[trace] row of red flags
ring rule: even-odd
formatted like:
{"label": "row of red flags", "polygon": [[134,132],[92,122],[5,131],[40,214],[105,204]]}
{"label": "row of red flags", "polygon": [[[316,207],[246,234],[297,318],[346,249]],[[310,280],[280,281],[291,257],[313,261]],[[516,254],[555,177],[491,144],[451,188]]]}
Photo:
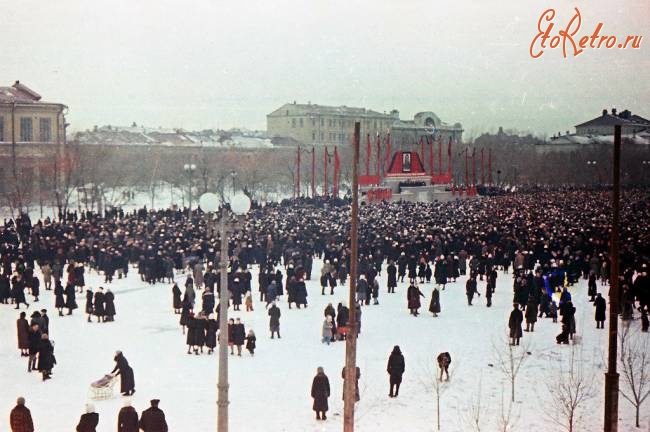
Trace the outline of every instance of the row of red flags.
{"label": "row of red flags", "polygon": [[[446,174],[443,170],[442,138],[438,138],[438,169],[436,175],[434,164],[434,142],[431,136],[420,137],[420,159],[424,165],[425,149],[425,141],[429,148],[428,159],[429,171],[432,177],[439,178],[445,178],[447,182],[453,182],[452,171],[453,158],[452,147],[452,140],[450,136],[447,147],[447,167]],[[329,171],[328,165],[332,163],[332,156],[334,160],[332,188],[332,196],[339,197],[340,171],[340,159],[337,146],[331,155],[326,146],[323,153],[323,167],[324,179],[322,195],[329,196],[330,190],[328,175]],[[375,142],[376,148],[375,161],[376,159],[375,173],[377,177],[384,175],[390,169],[391,157],[391,138],[389,132],[383,139],[378,133]],[[294,190],[294,197],[301,196],[301,161],[302,153],[311,153],[311,196],[316,197],[316,186],[315,182],[316,168],[316,150],[314,146],[309,152],[298,147],[296,154],[296,166]],[[465,154],[465,185],[477,184],[476,173],[476,147],[472,151],[472,156],[469,155],[469,147],[458,154]],[[365,175],[370,176],[370,165],[372,157],[372,146],[370,134],[367,134],[367,144],[365,166]],[[492,185],[492,158],[491,149],[488,149],[488,184]],[[485,184],[484,148],[480,151],[481,165],[481,184]],[[468,158],[472,157],[472,173],[473,180],[470,184]],[[381,156],[382,142],[383,141],[385,149],[385,155]]]}

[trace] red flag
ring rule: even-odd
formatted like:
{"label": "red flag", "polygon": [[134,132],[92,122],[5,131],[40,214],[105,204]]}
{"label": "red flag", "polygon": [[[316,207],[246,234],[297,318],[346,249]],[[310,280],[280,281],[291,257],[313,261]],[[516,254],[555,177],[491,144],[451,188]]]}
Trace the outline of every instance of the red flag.
{"label": "red flag", "polygon": [[312,152],[311,173],[311,192],[312,198],[315,198],[316,194],[315,185],[315,147],[312,147]]}
{"label": "red flag", "polygon": [[452,139],[450,135],[448,145],[448,168],[447,166],[448,175],[451,180],[452,172]]}
{"label": "red flag", "polygon": [[429,149],[429,163],[430,175],[432,176],[434,175],[433,148],[433,137],[429,138],[429,136],[426,137],[426,138]]}
{"label": "red flag", "polygon": [[468,188],[469,186],[469,180],[468,157],[468,149],[467,146],[464,152],[465,154],[465,187]]}
{"label": "red flag", "polygon": [[484,160],[484,150],[482,147],[480,152],[481,156],[481,184],[484,185],[485,183],[485,179]]}
{"label": "red flag", "polygon": [[473,147],[472,162],[473,165],[472,168],[473,186],[477,185],[476,184],[476,149],[474,148]]}
{"label": "red flag", "polygon": [[328,152],[327,147],[325,147],[324,154],[324,179],[323,196],[326,197],[328,196],[328,160],[329,156]]}
{"label": "red flag", "polygon": [[386,171],[390,171],[391,156],[392,158],[391,150],[390,131],[388,131],[386,141]]}
{"label": "red flag", "polygon": [[424,141],[422,136],[421,136],[419,141],[420,147],[420,152],[419,157],[422,164],[424,167]]}
{"label": "red flag", "polygon": [[334,174],[333,195],[338,198],[339,187],[340,169],[340,161],[338,153],[337,147],[335,147],[334,156]]}
{"label": "red flag", "polygon": [[301,166],[301,151],[300,147],[298,147],[297,152],[297,175],[296,173],[297,180],[296,195],[299,199],[300,196],[301,190],[301,174],[300,170]]}
{"label": "red flag", "polygon": [[367,177],[369,174],[369,170],[371,154],[372,151],[371,146],[370,135],[368,132],[367,137],[367,148],[366,159],[366,163],[365,167],[366,175]]}
{"label": "red flag", "polygon": [[441,136],[439,136],[438,143],[438,174],[442,176],[442,140]]}
{"label": "red flag", "polygon": [[488,155],[488,182],[491,187],[492,185],[492,163],[491,152],[491,148],[489,148]]}
{"label": "red flag", "polygon": [[379,134],[377,132],[376,141],[377,152],[376,157],[376,175],[381,176],[381,143]]}

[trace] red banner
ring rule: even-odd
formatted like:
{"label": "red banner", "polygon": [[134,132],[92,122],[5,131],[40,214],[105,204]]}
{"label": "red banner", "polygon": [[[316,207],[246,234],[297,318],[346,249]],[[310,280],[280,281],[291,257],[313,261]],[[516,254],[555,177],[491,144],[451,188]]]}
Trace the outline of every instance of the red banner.
{"label": "red banner", "polygon": [[367,191],[367,196],[368,202],[378,202],[386,200],[390,200],[392,197],[392,190],[389,188],[378,188],[376,189],[371,189]]}

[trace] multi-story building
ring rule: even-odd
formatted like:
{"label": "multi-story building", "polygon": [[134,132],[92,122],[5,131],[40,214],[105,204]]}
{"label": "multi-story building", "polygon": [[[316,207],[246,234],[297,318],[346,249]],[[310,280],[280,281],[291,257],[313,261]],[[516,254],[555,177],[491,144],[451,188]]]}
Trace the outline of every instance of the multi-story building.
{"label": "multi-story building", "polygon": [[65,115],[67,111],[67,105],[42,101],[40,95],[17,80],[11,87],[0,87],[0,192],[5,192],[12,196],[15,204],[22,209],[35,194],[47,189],[57,188],[52,180],[60,171],[66,137]]}
{"label": "multi-story building", "polygon": [[354,131],[354,123],[358,121],[361,126],[361,136],[391,133],[392,141],[398,145],[408,145],[417,143],[421,136],[429,134],[434,131],[443,139],[450,136],[459,143],[462,138],[462,126],[458,123],[451,125],[444,123],[432,112],[423,112],[416,114],[413,120],[400,120],[399,111],[393,110],[389,113],[382,113],[368,109],[343,106],[326,106],[314,104],[298,104],[295,102],[284,105],[267,115],[267,135],[272,138],[289,138],[300,144],[309,145],[341,145],[351,143]]}
{"label": "multi-story building", "polygon": [[602,110],[602,115],[593,119],[575,126],[576,130],[576,135],[581,136],[608,135],[612,135],[614,126],[617,125],[622,125],[622,134],[633,134],[650,129],[650,120],[644,118],[640,116],[633,114],[628,110],[617,113],[616,107],[612,109],[610,114],[607,109]]}
{"label": "multi-story building", "polygon": [[42,101],[40,95],[17,80],[11,87],[0,87],[0,143],[29,144],[55,144],[62,145],[65,140],[65,112],[67,108],[64,104],[46,102]]}

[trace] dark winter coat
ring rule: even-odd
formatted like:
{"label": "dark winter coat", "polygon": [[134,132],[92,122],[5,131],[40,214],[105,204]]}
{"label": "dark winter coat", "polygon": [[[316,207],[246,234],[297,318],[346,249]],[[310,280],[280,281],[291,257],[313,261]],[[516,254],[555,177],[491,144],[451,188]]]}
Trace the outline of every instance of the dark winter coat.
{"label": "dark winter coat", "polygon": [[598,321],[605,321],[606,317],[606,300],[602,296],[600,297],[596,297],[595,302],[594,300],[595,312],[595,320]]}
{"label": "dark winter coat", "polygon": [[408,309],[419,309],[421,306],[420,300],[420,296],[424,297],[423,293],[419,289],[419,288],[411,284],[408,288],[407,293]]}
{"label": "dark winter coat", "polygon": [[182,306],[181,295],[182,294],[177,284],[174,284],[173,289],[172,287],[173,301],[173,308],[176,309],[181,309]]}
{"label": "dark winter coat", "polygon": [[137,411],[131,406],[127,406],[120,409],[118,416],[118,432],[139,432],[139,421]]}
{"label": "dark winter coat", "polygon": [[134,376],[133,369],[129,365],[127,360],[121,352],[113,359],[116,361],[116,365],[111,373],[115,373],[117,371],[121,378],[121,388],[120,392],[124,393],[134,389],[135,385],[134,382]]}
{"label": "dark winter coat", "polygon": [[54,353],[54,349],[52,343],[47,339],[43,339],[40,343],[38,351],[39,355],[37,369],[42,372],[43,371],[51,371],[56,363]]}
{"label": "dark winter coat", "polygon": [[92,413],[86,413],[82,415],[76,428],[76,432],[95,432],[98,424],[99,418],[99,414],[94,412]]}
{"label": "dark winter coat", "polygon": [[256,336],[252,335],[250,335],[245,337],[246,343],[245,348],[250,351],[254,351],[256,347]]}
{"label": "dark winter coat", "polygon": [[537,320],[538,307],[537,303],[533,301],[529,301],[527,304],[525,314],[525,318],[527,323],[535,323]]}
{"label": "dark winter coat", "polygon": [[34,428],[32,419],[31,414],[29,409],[23,405],[18,405],[13,408],[10,414],[10,426],[12,432],[34,432]]}
{"label": "dark winter coat", "polygon": [[105,310],[105,315],[110,316],[108,317],[112,317],[117,314],[116,313],[114,301],[114,295],[111,291],[107,291],[105,294],[104,298]]}
{"label": "dark winter coat", "polygon": [[78,308],[75,297],[75,289],[74,285],[70,284],[68,285],[67,285],[65,289],[66,301],[66,308],[73,310]]}
{"label": "dark winter coat", "polygon": [[312,384],[311,392],[311,396],[314,400],[313,405],[313,411],[328,411],[328,398],[330,395],[330,386],[328,378],[324,373],[318,373],[314,378]]}
{"label": "dark winter coat", "polygon": [[280,309],[276,306],[274,305],[269,309],[268,314],[270,316],[270,320],[269,324],[271,332],[272,331],[277,331],[279,328],[280,324],[280,320],[281,314]]}
{"label": "dark winter coat", "polygon": [[55,288],[54,286],[55,302],[55,308],[59,309],[65,307],[64,291],[63,287],[60,283],[56,283]]}
{"label": "dark winter coat", "polygon": [[394,349],[389,358],[387,367],[387,371],[390,376],[390,384],[397,384],[401,383],[403,374],[405,370],[405,365],[404,358],[402,354],[399,349]]}
{"label": "dark winter coat", "polygon": [[397,270],[396,265],[392,264],[387,267],[387,273],[388,277],[387,284],[388,287],[396,287],[397,285]]}
{"label": "dark winter coat", "polygon": [[238,345],[239,346],[244,344],[245,338],[246,337],[244,325],[243,323],[235,323],[233,326],[232,336],[231,340],[234,345]]}
{"label": "dark winter coat", "polygon": [[439,290],[437,289],[432,290],[432,295],[429,308],[429,311],[436,314],[441,312],[441,308],[439,298]]}
{"label": "dark winter coat", "polygon": [[23,318],[19,318],[17,321],[17,329],[18,349],[29,349],[29,339],[30,329],[29,324],[27,320]]}
{"label": "dark winter coat", "polygon": [[99,291],[95,293],[94,298],[94,314],[99,317],[102,316],[106,315],[105,310],[105,295],[103,292]]}
{"label": "dark winter coat", "polygon": [[198,333],[200,330],[200,320],[190,315],[187,320],[187,328],[188,328],[186,336],[186,344],[192,346],[199,345],[199,338]]}
{"label": "dark winter coat", "polygon": [[518,338],[522,337],[522,329],[523,315],[520,309],[513,309],[510,315],[508,324],[510,331],[510,338]]}
{"label": "dark winter coat", "polygon": [[216,347],[217,339],[217,331],[219,326],[218,322],[214,319],[208,319],[206,329],[206,334],[205,345],[209,348],[213,349]]}
{"label": "dark winter coat", "polygon": [[93,293],[89,288],[86,292],[86,296],[85,311],[87,314],[92,315],[93,313]]}
{"label": "dark winter coat", "polygon": [[150,407],[142,412],[139,424],[140,428],[145,432],[168,432],[168,428],[165,417],[164,412],[160,409],[156,407]]}

